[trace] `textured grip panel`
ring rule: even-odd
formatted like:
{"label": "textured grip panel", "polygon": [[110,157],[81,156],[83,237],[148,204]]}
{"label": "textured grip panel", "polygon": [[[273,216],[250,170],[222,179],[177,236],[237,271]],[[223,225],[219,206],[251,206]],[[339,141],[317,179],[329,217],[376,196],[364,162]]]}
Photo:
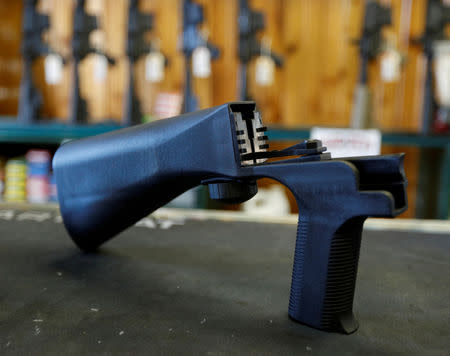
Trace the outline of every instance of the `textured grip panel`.
{"label": "textured grip panel", "polygon": [[350,333],[355,331],[358,326],[352,312],[362,229],[365,217],[351,218],[336,230],[332,229],[324,220],[319,221],[300,217],[297,230],[297,236],[290,298],[289,303],[289,315],[294,319],[303,323],[323,330]]}
{"label": "textured grip panel", "polygon": [[299,301],[301,300],[303,287],[303,267],[305,262],[304,255],[307,233],[307,223],[300,217],[298,222],[297,229],[297,234],[296,245],[294,255],[292,278],[290,295],[289,304],[289,315],[295,319],[298,319],[294,316],[301,314],[301,309],[302,305]]}
{"label": "textured grip panel", "polygon": [[358,328],[352,312],[360,248],[362,228],[365,218],[358,217],[349,220],[340,227],[335,233],[331,242],[330,254],[329,258],[325,297],[322,312],[322,318],[321,320],[323,328],[329,330],[337,330],[341,329],[346,332],[353,332]]}

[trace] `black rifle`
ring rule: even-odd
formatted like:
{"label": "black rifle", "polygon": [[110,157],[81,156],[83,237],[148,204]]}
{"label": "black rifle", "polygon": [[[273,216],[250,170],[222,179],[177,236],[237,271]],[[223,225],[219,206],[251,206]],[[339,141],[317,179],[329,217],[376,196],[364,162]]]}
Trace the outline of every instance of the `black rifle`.
{"label": "black rifle", "polygon": [[[198,109],[198,100],[193,92],[192,83],[192,55],[195,49],[205,44],[198,27],[204,21],[203,8],[201,5],[197,4],[190,0],[184,0],[183,5],[183,51],[185,58],[185,76],[184,99],[184,112],[191,112]],[[212,59],[216,59],[219,57],[220,53],[219,49],[208,41],[205,45],[209,49]]]}
{"label": "black rifle", "polygon": [[42,105],[42,95],[35,86],[33,82],[32,66],[35,59],[53,52],[49,47],[42,39],[42,33],[50,28],[49,17],[36,11],[37,0],[24,0],[24,5],[22,31],[22,43],[21,50],[23,58],[23,72],[20,87],[20,93],[18,115],[18,121],[22,123],[31,123],[35,121],[39,118]]}
{"label": "black rifle", "polygon": [[[265,51],[260,42],[256,37],[257,33],[264,30],[265,24],[264,14],[261,12],[252,10],[249,6],[247,0],[240,0],[239,15],[238,19],[239,35],[238,55],[240,62],[239,77],[240,75],[240,100],[251,100],[247,86],[247,70],[249,62],[256,56],[260,55]],[[267,53],[273,60],[277,67],[281,67],[283,64],[283,58],[275,53],[271,52]]]}
{"label": "black rifle", "polygon": [[[425,26],[425,30],[420,38],[414,40],[414,42],[421,44],[426,58],[426,75],[423,93],[422,124],[421,130],[422,134],[427,135],[431,133],[437,106],[434,94],[433,62],[434,56],[433,43],[436,41],[446,39],[445,32],[445,27],[450,21],[450,8],[446,6],[439,0],[429,0],[427,6]],[[436,215],[434,198],[440,195],[438,189],[439,185],[437,181],[439,176],[435,174],[439,168],[436,166],[439,161],[446,159],[442,157],[442,152],[428,148],[422,148],[420,153],[419,166],[420,167],[418,181],[418,195],[416,207],[416,218],[434,218]]]}
{"label": "black rifle", "polygon": [[74,13],[73,30],[72,47],[72,54],[74,63],[73,70],[73,86],[70,116],[69,122],[73,124],[78,123],[86,123],[88,115],[86,101],[80,96],[79,77],[79,72],[78,70],[80,62],[88,55],[94,53],[104,56],[110,65],[115,64],[115,60],[101,51],[91,45],[89,39],[90,33],[98,28],[98,24],[97,17],[86,13],[85,8],[85,0],[77,0],[77,1]]}
{"label": "black rifle", "polygon": [[145,33],[152,30],[154,25],[154,16],[150,14],[141,13],[138,4],[138,0],[130,0],[129,6],[128,29],[128,34],[126,52],[129,59],[129,79],[125,110],[123,121],[123,125],[133,125],[141,123],[142,115],[140,104],[135,92],[134,75],[134,65],[139,58],[151,51],[151,45],[145,41],[144,37]]}
{"label": "black rifle", "polygon": [[366,2],[364,19],[361,38],[357,41],[360,51],[360,70],[359,81],[355,89],[354,98],[354,103],[351,121],[352,128],[367,128],[370,124],[370,105],[371,98],[368,86],[368,67],[369,61],[375,60],[377,56],[380,52],[382,39],[381,31],[384,26],[391,24],[391,9],[383,6],[375,1],[370,0]]}
{"label": "black rifle", "polygon": [[425,30],[421,37],[415,40],[423,46],[423,51],[427,61],[426,66],[426,76],[423,97],[422,122],[422,128],[421,130],[423,134],[428,134],[431,132],[435,113],[437,107],[433,92],[434,85],[432,64],[434,56],[433,43],[438,40],[442,40],[448,38],[444,32],[445,27],[450,21],[450,7],[446,6],[439,0],[429,0],[427,6]]}

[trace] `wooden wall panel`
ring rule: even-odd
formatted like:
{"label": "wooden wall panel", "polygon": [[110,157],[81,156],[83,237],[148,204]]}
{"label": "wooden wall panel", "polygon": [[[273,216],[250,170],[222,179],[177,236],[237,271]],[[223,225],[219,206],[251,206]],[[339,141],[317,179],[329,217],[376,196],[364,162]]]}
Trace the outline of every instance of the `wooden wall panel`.
{"label": "wooden wall panel", "polygon": [[[295,126],[330,125],[347,127],[351,113],[354,86],[357,78],[359,64],[358,49],[351,41],[359,36],[363,11],[363,0],[250,0],[251,6],[265,12],[267,27],[263,35],[272,40],[272,49],[284,55],[285,63],[283,69],[277,70],[275,84],[269,88],[255,85],[253,64],[249,70],[249,89],[263,113],[266,122]],[[376,124],[383,129],[416,131],[420,125],[421,97],[424,63],[419,46],[410,43],[410,38],[419,36],[423,27],[426,0],[382,0],[393,5],[393,26],[385,30],[385,35],[394,40],[406,57],[400,81],[393,83],[383,83],[379,76],[379,60],[370,65],[370,84],[374,94],[374,116]],[[96,59],[93,55],[81,65],[81,81],[82,93],[88,100],[93,121],[109,118],[121,119],[123,108],[123,99],[128,79],[128,64],[124,54],[128,0],[87,0],[87,10],[100,17],[102,32],[94,35],[101,47],[116,58],[117,64],[109,69],[107,79],[99,84],[92,75]],[[211,41],[221,48],[221,58],[212,64],[213,72],[211,78],[195,80],[194,85],[202,108],[237,99],[238,95],[237,20],[238,5],[236,0],[198,0],[205,8],[206,27]],[[182,91],[184,78],[184,61],[179,49],[181,26],[181,0],[141,0],[141,8],[156,15],[156,26],[150,39],[158,41],[170,62],[163,82],[155,84],[145,81],[143,59],[136,65],[137,89],[145,113],[152,112],[157,93],[163,91]],[[16,95],[20,76],[18,59],[21,19],[21,3],[0,0],[0,31],[3,50],[0,58],[0,112],[14,114],[17,100],[6,94]],[[73,0],[40,0],[40,9],[51,16],[52,27],[47,36],[52,46],[68,56],[70,52]],[[36,83],[44,93],[44,116],[67,118],[72,78],[71,63],[66,65],[62,82],[57,85],[46,85],[43,80],[43,68],[41,60],[35,66]],[[7,104],[5,96],[10,97]]]}
{"label": "wooden wall panel", "polygon": [[358,68],[357,47],[352,45],[351,40],[357,37],[359,33],[362,11],[361,2],[347,0],[325,1],[303,0],[304,1],[288,0],[284,9],[284,26],[283,31],[286,56],[286,65],[284,69],[284,81],[282,86],[283,118],[282,122],[290,127],[320,125],[347,126],[349,121],[354,85]]}
{"label": "wooden wall panel", "polygon": [[2,0],[0,3],[0,83],[0,113],[4,115],[15,115],[17,112],[17,107],[22,66],[20,52],[21,29],[22,17],[22,3],[19,1],[8,1]]}

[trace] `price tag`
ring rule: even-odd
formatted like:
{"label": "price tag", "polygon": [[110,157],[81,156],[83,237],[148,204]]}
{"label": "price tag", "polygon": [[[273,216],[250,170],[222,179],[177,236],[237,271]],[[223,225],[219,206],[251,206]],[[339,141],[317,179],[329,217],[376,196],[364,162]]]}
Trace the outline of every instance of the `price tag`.
{"label": "price tag", "polygon": [[434,59],[435,64],[434,68],[434,72],[436,87],[436,94],[439,105],[440,104],[447,107],[450,105],[450,47],[447,47],[447,52],[441,51],[436,51]]}
{"label": "price tag", "polygon": [[154,113],[157,119],[161,119],[176,116],[180,114],[182,109],[183,100],[183,96],[179,93],[161,92],[156,97],[154,109]]}
{"label": "price tag", "polygon": [[107,74],[108,66],[108,62],[105,56],[99,55],[97,55],[95,59],[94,66],[94,77],[95,81],[100,82],[104,82],[106,78]]}
{"label": "price tag", "polygon": [[262,86],[269,86],[273,84],[274,80],[275,64],[272,58],[266,55],[262,55],[257,58],[255,66],[255,79],[256,83]]}
{"label": "price tag", "polygon": [[401,69],[401,56],[399,52],[395,50],[391,49],[385,52],[381,57],[380,69],[381,73],[381,77],[384,82],[391,82],[398,81],[400,77]]}
{"label": "price tag", "polygon": [[152,52],[147,55],[145,63],[145,76],[147,81],[152,82],[161,82],[164,77],[164,65],[165,60],[163,55],[159,52]]}
{"label": "price tag", "polygon": [[200,46],[195,49],[192,56],[192,69],[194,77],[203,78],[208,78],[211,74],[211,56],[210,52],[208,48],[204,46]]}
{"label": "price tag", "polygon": [[46,83],[51,85],[55,85],[60,83],[62,79],[63,63],[62,58],[58,55],[54,54],[50,54],[45,57],[44,64],[45,79]]}
{"label": "price tag", "polygon": [[310,139],[318,139],[322,141],[323,146],[327,146],[327,152],[330,152],[333,158],[340,157],[349,157],[371,155],[379,155],[381,151],[381,132],[376,129],[361,130],[353,129],[323,128],[315,127],[311,129]]}

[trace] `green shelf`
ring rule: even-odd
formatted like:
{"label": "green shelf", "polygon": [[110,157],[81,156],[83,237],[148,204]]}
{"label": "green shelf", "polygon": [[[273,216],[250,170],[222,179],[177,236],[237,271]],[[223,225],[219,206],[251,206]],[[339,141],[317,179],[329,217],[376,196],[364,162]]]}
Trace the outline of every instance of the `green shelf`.
{"label": "green shelf", "polygon": [[[57,122],[50,120],[28,125],[18,123],[14,117],[5,117],[0,117],[0,143],[29,143],[52,144],[59,144],[65,139],[76,139],[96,135],[122,128],[124,127],[111,121],[97,124],[73,125]],[[450,145],[450,136],[425,136],[417,134],[407,133],[382,133],[382,140],[383,144],[392,145],[399,145],[435,148],[443,148]],[[309,138],[310,132],[310,128],[303,128],[293,129],[277,127],[269,127],[267,134],[272,141],[296,141]]]}
{"label": "green shelf", "polygon": [[27,125],[18,123],[14,117],[2,117],[0,120],[0,143],[25,143],[48,144],[59,144],[66,139],[78,139],[103,133],[122,128],[121,125],[111,122],[95,124],[77,125],[73,125],[51,121],[47,122],[41,122]]}

